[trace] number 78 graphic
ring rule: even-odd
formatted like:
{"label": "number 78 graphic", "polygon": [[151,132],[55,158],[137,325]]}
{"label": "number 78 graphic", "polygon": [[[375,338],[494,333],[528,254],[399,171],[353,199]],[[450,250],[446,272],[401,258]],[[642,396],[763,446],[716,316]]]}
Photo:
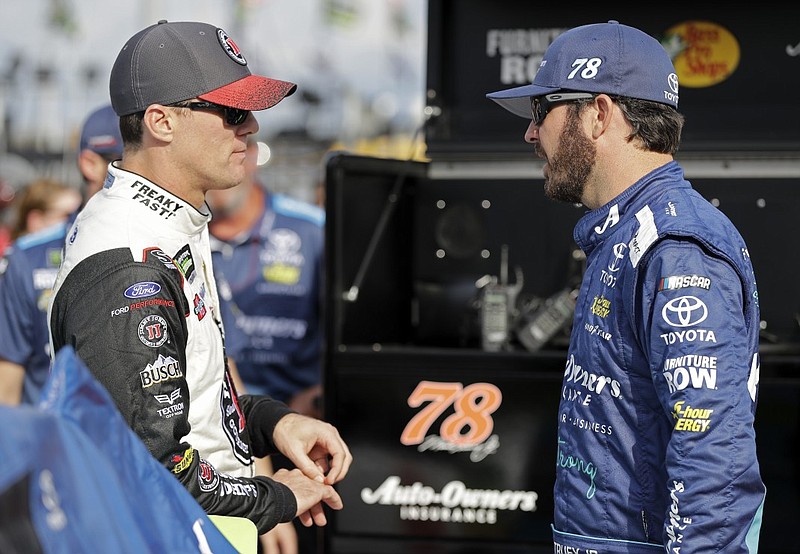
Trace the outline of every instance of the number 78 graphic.
{"label": "number 78 graphic", "polygon": [[439,433],[442,439],[453,444],[468,446],[479,444],[491,435],[494,424],[491,414],[496,411],[502,401],[502,393],[498,387],[489,383],[475,383],[464,387],[461,383],[453,382],[449,383],[443,382],[421,381],[408,398],[408,405],[413,408],[419,407],[424,402],[430,402],[427,406],[420,410],[407,424],[401,435],[400,442],[405,445],[420,444],[436,420],[453,404],[455,412],[444,419],[439,429]]}

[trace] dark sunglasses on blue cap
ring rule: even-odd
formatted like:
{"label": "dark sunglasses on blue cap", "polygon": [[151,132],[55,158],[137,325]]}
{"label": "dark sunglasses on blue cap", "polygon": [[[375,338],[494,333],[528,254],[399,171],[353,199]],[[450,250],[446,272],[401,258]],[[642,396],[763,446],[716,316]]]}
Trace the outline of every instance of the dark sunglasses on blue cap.
{"label": "dark sunglasses on blue cap", "polygon": [[564,92],[560,93],[554,93],[531,98],[531,110],[533,123],[537,126],[541,125],[547,115],[554,105],[561,103],[592,99],[596,96],[595,94],[580,92]]}
{"label": "dark sunglasses on blue cap", "polygon": [[168,105],[169,107],[186,108],[191,110],[212,111],[222,113],[227,124],[234,126],[238,126],[244,123],[251,111],[229,107],[205,101],[193,101],[191,102],[180,102]]}

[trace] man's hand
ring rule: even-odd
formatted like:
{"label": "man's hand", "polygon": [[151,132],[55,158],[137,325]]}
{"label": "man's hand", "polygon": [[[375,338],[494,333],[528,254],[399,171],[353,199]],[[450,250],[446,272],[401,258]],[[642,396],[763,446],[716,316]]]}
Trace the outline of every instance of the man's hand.
{"label": "man's hand", "polygon": [[282,483],[291,489],[297,501],[297,516],[305,527],[309,527],[313,525],[322,526],[326,525],[327,521],[323,508],[323,503],[336,510],[342,509],[343,505],[341,498],[331,485],[321,483],[306,476],[298,469],[287,470],[281,468],[271,477],[276,481]]}
{"label": "man's hand", "polygon": [[261,548],[264,554],[298,554],[298,540],[296,531],[292,522],[279,524],[271,530],[264,534],[260,535],[259,539]]}
{"label": "man's hand", "polygon": [[[261,535],[259,538],[262,554],[298,554],[299,546],[297,532],[292,522],[279,524],[268,532]],[[268,457],[254,459],[256,474],[271,477],[275,474],[271,459]]]}
{"label": "man's hand", "polygon": [[273,441],[278,450],[289,459],[309,478],[321,483],[332,485],[342,480],[346,475],[352,462],[352,455],[336,428],[330,424],[314,418],[292,413],[281,418],[275,427],[273,435]]}

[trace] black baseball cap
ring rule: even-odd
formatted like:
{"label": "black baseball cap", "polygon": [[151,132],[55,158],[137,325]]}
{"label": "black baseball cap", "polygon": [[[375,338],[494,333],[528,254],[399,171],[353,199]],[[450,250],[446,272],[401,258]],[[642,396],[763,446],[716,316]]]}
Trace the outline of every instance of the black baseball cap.
{"label": "black baseball cap", "polygon": [[209,24],[198,22],[169,22],[163,20],[134,34],[122,48],[112,68],[110,80],[110,97],[115,112],[121,116],[143,111],[151,104],[169,104],[197,97],[220,105],[252,111],[270,108],[295,91],[297,84],[252,74],[240,49],[224,30]]}

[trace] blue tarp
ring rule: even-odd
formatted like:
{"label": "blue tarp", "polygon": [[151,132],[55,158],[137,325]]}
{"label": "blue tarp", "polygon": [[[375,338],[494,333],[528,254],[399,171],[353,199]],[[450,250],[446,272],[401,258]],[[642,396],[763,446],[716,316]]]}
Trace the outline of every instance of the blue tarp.
{"label": "blue tarp", "polygon": [[123,420],[107,391],[100,385],[70,347],[65,347],[58,353],[38,406],[0,407],[0,553],[72,554],[104,552],[137,553],[195,553],[235,554],[236,550],[224,537],[189,493],[150,453]]}

